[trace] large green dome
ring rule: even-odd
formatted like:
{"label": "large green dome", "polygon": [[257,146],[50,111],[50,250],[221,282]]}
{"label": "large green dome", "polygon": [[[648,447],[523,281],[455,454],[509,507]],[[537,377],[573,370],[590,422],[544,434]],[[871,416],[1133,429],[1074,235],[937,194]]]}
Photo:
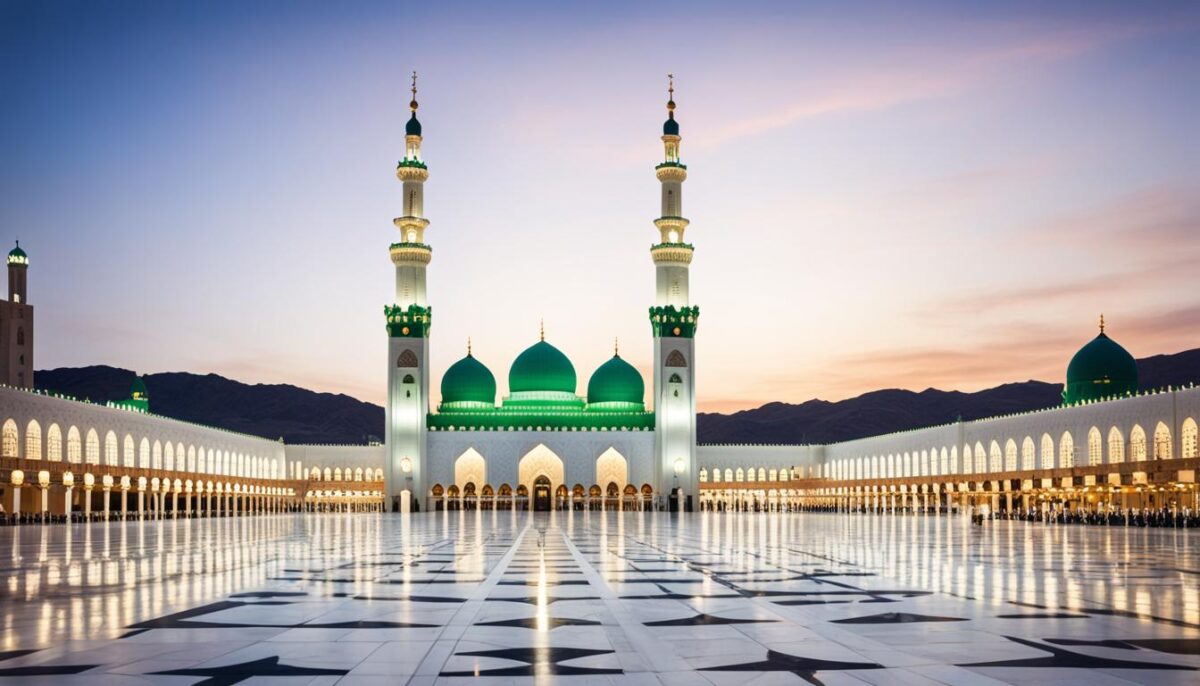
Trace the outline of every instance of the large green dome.
{"label": "large green dome", "polygon": [[509,393],[516,393],[534,391],[553,391],[574,394],[577,382],[576,374],[573,366],[567,357],[555,347],[541,340],[521,353],[512,364],[509,375]]}
{"label": "large green dome", "polygon": [[587,399],[589,406],[603,406],[611,403],[625,405],[630,403],[644,406],[644,382],[638,371],[626,361],[614,354],[612,358],[600,366],[593,374],[588,382]]}
{"label": "large green dome", "polygon": [[442,404],[455,403],[483,403],[489,406],[495,406],[496,382],[494,376],[488,368],[469,354],[451,366],[442,377],[441,386]]}
{"label": "large green dome", "polygon": [[1132,355],[1121,346],[1107,336],[1102,330],[1100,334],[1078,351],[1069,363],[1063,395],[1065,404],[1074,404],[1079,402],[1126,395],[1138,391],[1138,373],[1136,363]]}

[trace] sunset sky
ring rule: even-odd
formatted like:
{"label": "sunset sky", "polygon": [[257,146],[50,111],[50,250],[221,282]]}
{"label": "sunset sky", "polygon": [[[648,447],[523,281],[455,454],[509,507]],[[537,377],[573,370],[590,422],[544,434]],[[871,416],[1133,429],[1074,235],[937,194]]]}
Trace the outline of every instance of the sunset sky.
{"label": "sunset sky", "polygon": [[826,3],[533,3],[5,3],[0,6],[0,240],[19,239],[31,258],[29,298],[37,310],[37,368],[106,364],[146,371],[214,372],[246,382],[287,383],[383,403],[386,363],[383,306],[392,300],[393,268],[387,255],[402,202],[394,164],[402,155],[409,71],[419,70],[429,228],[433,380],[465,352],[467,336],[505,393],[508,365],[545,324],[546,336],[575,362],[582,391],[619,336],[621,353],[646,373],[652,348],[647,311],[653,300],[658,181],[667,72],[675,72],[693,260],[691,300],[701,308],[696,369],[701,410],[729,411],[773,401],[835,400],[883,387],[973,390],[1032,378],[1061,382],[1071,354],[1094,335],[1102,311],[1111,336],[1138,357],[1200,347],[1200,4],[1106,3]]}

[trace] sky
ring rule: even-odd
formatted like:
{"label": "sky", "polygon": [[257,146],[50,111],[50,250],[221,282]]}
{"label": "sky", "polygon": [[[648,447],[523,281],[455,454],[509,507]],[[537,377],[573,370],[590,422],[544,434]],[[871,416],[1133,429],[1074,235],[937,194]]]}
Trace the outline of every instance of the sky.
{"label": "sky", "polygon": [[612,354],[613,340],[647,378],[653,344],[646,309],[653,304],[658,181],[667,72],[675,73],[683,161],[690,167],[682,202],[692,245],[691,299],[702,311],[696,342],[699,409],[730,412],[774,401],[837,400],[880,388],[975,390],[1030,378],[1061,382],[1072,353],[1093,337],[1102,312],[1111,336],[1139,357],[1200,347],[1200,78],[1200,5],[1193,3],[473,3],[261,2],[7,2],[0,4],[0,242],[18,239],[30,255],[29,300],[37,309],[36,368],[108,364],[138,370],[212,372],[250,383],[287,383],[383,403],[387,364],[383,306],[393,300],[394,272],[387,253],[403,203],[394,164],[402,156],[410,71],[418,70],[426,183],[434,397],[442,372],[465,353],[467,337],[505,393],[508,367],[545,321],[546,338],[573,359],[583,394],[589,374]]}

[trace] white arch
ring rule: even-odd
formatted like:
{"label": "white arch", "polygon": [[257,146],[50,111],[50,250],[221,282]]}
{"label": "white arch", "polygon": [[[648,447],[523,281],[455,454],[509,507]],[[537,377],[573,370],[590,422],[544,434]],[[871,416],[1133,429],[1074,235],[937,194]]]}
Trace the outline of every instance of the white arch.
{"label": "white arch", "polygon": [[1118,427],[1114,426],[1110,428],[1108,436],[1108,461],[1110,464],[1117,463],[1124,463],[1126,459],[1124,437],[1122,432]]}
{"label": "white arch", "polygon": [[118,440],[114,431],[110,430],[105,434],[104,445],[104,464],[107,466],[114,466],[119,464],[118,447]]}
{"label": "white arch", "polygon": [[47,434],[47,459],[50,461],[61,462],[63,459],[61,429],[57,423],[52,423],[49,428]]}
{"label": "white arch", "polygon": [[474,483],[479,491],[487,482],[487,468],[486,461],[480,453],[472,447],[466,450],[456,459],[454,467],[454,484],[461,489],[468,483]]}
{"label": "white arch", "polygon": [[38,460],[42,459],[42,439],[40,425],[36,420],[30,420],[27,426],[25,438],[25,459],[31,459]]}
{"label": "white arch", "polygon": [[609,447],[597,459],[595,463],[595,479],[594,483],[605,489],[609,483],[616,483],[618,488],[623,490],[628,481],[628,466],[626,458],[613,447]]}
{"label": "white arch", "polygon": [[1193,418],[1189,417],[1183,423],[1181,429],[1181,457],[1185,459],[1194,458],[1198,456],[1198,429],[1197,423]]}
{"label": "white arch", "polygon": [[551,492],[553,493],[557,486],[564,484],[564,466],[560,457],[543,444],[539,444],[520,459],[518,467],[518,483],[532,490],[534,482],[538,476],[546,476],[551,483]]}
{"label": "white arch", "polygon": [[1171,432],[1165,423],[1159,422],[1156,427],[1154,433],[1153,455],[1155,460],[1172,459],[1173,455]]}

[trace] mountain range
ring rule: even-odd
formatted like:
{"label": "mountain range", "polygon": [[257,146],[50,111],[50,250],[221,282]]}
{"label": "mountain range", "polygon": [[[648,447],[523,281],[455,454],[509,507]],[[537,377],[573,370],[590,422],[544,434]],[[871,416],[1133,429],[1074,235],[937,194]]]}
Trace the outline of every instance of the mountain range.
{"label": "mountain range", "polygon": [[[836,442],[945,423],[1048,408],[1061,404],[1061,384],[1032,380],[972,392],[886,389],[835,402],[814,399],[798,404],[772,402],[757,408],[728,414],[702,413],[698,415],[698,439],[701,444],[728,443],[787,444]],[[286,384],[247,384],[213,374],[169,372],[145,375],[152,411],[158,415],[293,443],[361,444],[381,440],[384,427],[384,408],[341,394],[321,393]],[[34,378],[38,388],[100,403],[127,398],[135,372],[106,365],[37,371]],[[1173,354],[1138,359],[1139,381],[1144,390],[1200,383],[1200,348]]]}

